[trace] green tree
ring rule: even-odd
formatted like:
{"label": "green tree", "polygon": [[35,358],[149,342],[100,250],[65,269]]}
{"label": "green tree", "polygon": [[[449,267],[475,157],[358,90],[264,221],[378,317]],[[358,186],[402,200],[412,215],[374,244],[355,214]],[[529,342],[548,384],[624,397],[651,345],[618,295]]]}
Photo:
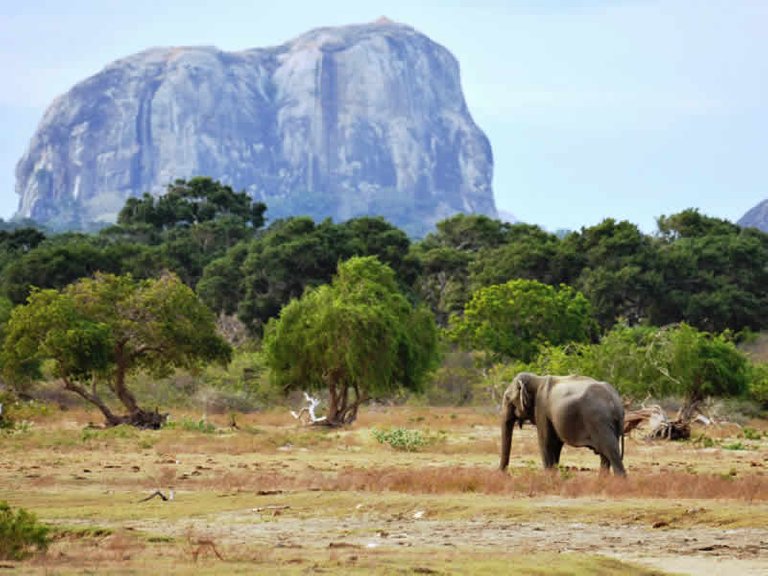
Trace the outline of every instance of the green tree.
{"label": "green tree", "polygon": [[700,401],[707,396],[738,396],[747,392],[750,380],[757,376],[751,370],[746,356],[738,350],[728,333],[716,335],[700,331],[686,323],[663,328],[617,325],[600,339],[599,343],[574,346],[544,347],[530,369],[551,373],[582,373],[610,382],[624,394],[640,399],[649,394],[657,398],[668,396],[685,397],[689,403]]}
{"label": "green tree", "polygon": [[531,280],[512,280],[504,284],[489,286],[475,291],[465,308],[463,316],[454,318],[450,331],[453,338],[467,348],[482,350],[490,354],[492,359],[519,359],[530,362],[544,344],[562,344],[573,341],[580,342],[589,340],[593,332],[593,324],[589,302],[582,294],[565,285],[558,288]]}
{"label": "green tree", "polygon": [[415,283],[416,291],[421,299],[430,306],[440,326],[446,326],[450,315],[461,312],[469,297],[470,289],[470,265],[481,251],[490,251],[504,245],[510,230],[510,225],[483,215],[458,214],[437,223],[435,232],[428,234],[421,242],[414,246],[412,251],[413,257],[420,263],[421,273]]}
{"label": "green tree", "polygon": [[470,253],[450,247],[445,246],[426,249],[420,246],[415,249],[414,253],[419,260],[422,271],[417,281],[416,289],[421,299],[429,305],[433,312],[439,325],[443,327],[447,326],[450,316],[461,311],[466,303],[468,291],[468,267],[472,257]]}
{"label": "green tree", "polygon": [[33,249],[45,239],[44,233],[35,228],[28,227],[5,230],[0,228],[0,272],[4,268],[6,264]]}
{"label": "green tree", "polygon": [[485,248],[492,248],[500,246],[506,242],[506,238],[511,225],[499,220],[495,220],[483,215],[475,214],[469,215],[460,213],[436,223],[436,231],[424,238],[423,243],[427,249],[438,247],[451,247],[459,250],[476,252]]}
{"label": "green tree", "polygon": [[554,261],[560,272],[560,280],[573,286],[585,295],[592,305],[595,317],[605,331],[619,321],[635,324],[648,318],[650,307],[657,301],[661,287],[660,273],[657,268],[657,250],[651,238],[641,233],[637,226],[628,222],[607,219],[599,224],[568,235],[561,241]]}
{"label": "green tree", "polygon": [[739,396],[747,391],[749,383],[749,363],[745,355],[738,350],[728,332],[713,334],[700,331],[689,325],[683,323],[675,327],[661,329],[649,345],[649,356],[657,369],[675,392],[685,396],[691,403],[703,400],[706,396]]}
{"label": "green tree", "polygon": [[245,293],[245,285],[243,281],[243,264],[248,255],[249,246],[247,242],[241,242],[229,249],[225,255],[209,263],[204,270],[203,275],[197,286],[196,291],[200,298],[210,309],[222,314],[231,316],[236,313]]}
{"label": "green tree", "polygon": [[[229,312],[237,299],[238,316],[251,332],[258,334],[269,319],[275,317],[291,299],[300,297],[305,289],[330,282],[339,262],[354,256],[375,256],[394,270],[400,286],[410,285],[417,274],[417,262],[407,255],[410,242],[404,233],[380,218],[357,218],[338,225],[327,219],[318,224],[308,217],[297,217],[275,222],[257,238],[248,243],[245,253],[241,248],[232,249],[223,259],[211,264],[204,272],[200,292],[206,301],[218,312]],[[236,271],[229,268],[230,264],[239,267]]]}
{"label": "green tree", "polygon": [[[160,427],[166,415],[142,409],[129,387],[129,376],[143,371],[157,377],[168,376],[175,368],[194,369],[204,362],[230,360],[230,347],[216,333],[213,315],[176,276],[166,275],[158,279],[138,281],[129,276],[98,274],[91,278],[82,279],[58,291],[50,289],[33,291],[26,304],[15,308],[8,322],[1,355],[3,374],[18,389],[42,377],[41,363],[51,360],[53,376],[61,381],[64,388],[100,408],[108,425],[129,424],[142,427]],[[103,394],[107,390],[124,406],[127,414],[115,414]]]}
{"label": "green tree", "polygon": [[165,194],[157,197],[145,193],[141,198],[130,198],[119,213],[117,225],[101,232],[103,236],[134,240],[157,246],[167,267],[179,275],[188,286],[195,287],[200,279],[207,264],[225,254],[226,250],[243,240],[251,239],[264,224],[266,205],[260,202],[254,202],[246,192],[234,192],[232,188],[208,177],[195,177],[188,181],[180,179],[169,185]]}
{"label": "green tree", "polygon": [[692,210],[658,220],[660,241],[658,264],[662,289],[650,308],[649,320],[654,324],[661,325],[684,321],[700,329],[715,333],[730,329],[738,331],[747,328],[757,331],[766,326],[768,315],[768,292],[765,288],[768,283],[768,235],[754,228],[743,229],[726,221],[704,216]]}
{"label": "green tree", "polygon": [[536,280],[550,285],[559,282],[559,271],[554,268],[559,242],[557,237],[544,231],[538,226],[526,224],[513,224],[506,229],[505,243],[497,247],[486,248],[480,251],[469,267],[471,289],[503,283],[515,279]]}
{"label": "green tree", "polygon": [[180,179],[169,185],[165,194],[156,198],[146,193],[140,198],[130,198],[118,215],[118,226],[148,225],[157,230],[164,230],[176,228],[180,226],[190,226],[223,219],[233,218],[255,229],[263,227],[266,207],[262,202],[254,202],[246,192],[234,192],[232,188],[208,177],[194,177],[188,181]]}
{"label": "green tree", "polygon": [[370,398],[388,395],[401,388],[421,391],[427,373],[434,367],[437,353],[437,332],[432,315],[427,309],[412,306],[398,288],[394,272],[375,257],[355,257],[339,265],[337,275],[331,283],[307,290],[302,297],[291,301],[281,312],[279,318],[269,321],[265,331],[264,348],[273,379],[284,390],[328,391],[327,423],[334,426],[348,424],[355,420],[360,404]]}
{"label": "green tree", "polygon": [[108,261],[94,238],[80,233],[69,233],[49,238],[15,259],[6,266],[2,279],[2,289],[14,304],[21,304],[26,300],[32,287],[45,288],[60,288],[82,277],[90,275],[98,271],[113,271],[118,263]]}

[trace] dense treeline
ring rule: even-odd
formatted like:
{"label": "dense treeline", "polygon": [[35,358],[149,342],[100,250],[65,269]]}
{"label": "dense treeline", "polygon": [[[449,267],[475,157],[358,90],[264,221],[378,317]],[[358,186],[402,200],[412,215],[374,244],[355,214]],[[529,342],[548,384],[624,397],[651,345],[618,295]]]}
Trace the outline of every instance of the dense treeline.
{"label": "dense treeline", "polygon": [[[165,196],[129,199],[115,224],[98,232],[50,235],[31,226],[0,226],[0,339],[6,324],[19,330],[22,313],[7,323],[13,309],[35,298],[64,298],[73,284],[97,277],[93,290],[105,289],[119,277],[131,278],[130,283],[176,277],[220,318],[237,318],[251,336],[273,335],[269,348],[291,356],[274,338],[281,313],[294,300],[293,310],[316,318],[319,325],[358,321],[363,335],[375,317],[394,343],[392,362],[420,367],[434,366],[435,347],[428,322],[411,334],[399,331],[404,318],[423,318],[425,311],[450,340],[487,353],[487,362],[525,362],[551,369],[601,369],[586,362],[621,329],[676,325],[715,337],[764,330],[768,325],[768,235],[690,210],[658,218],[658,230],[649,236],[630,222],[607,219],[597,225],[557,236],[531,224],[511,224],[476,215],[457,215],[438,223],[434,231],[418,241],[380,217],[362,217],[339,223],[302,216],[268,221],[268,207],[211,179],[202,177],[173,183]],[[362,286],[386,286],[375,303],[364,298],[357,302],[334,299],[335,279],[344,270],[365,270],[352,278]],[[357,387],[372,379],[356,371],[365,361],[334,368],[339,402],[346,406],[348,388],[357,400],[369,394]],[[374,264],[339,266],[357,257],[372,257],[393,273],[391,283]],[[79,310],[78,322],[90,322],[100,330],[107,319]],[[415,375],[403,371],[387,385],[391,389]],[[701,350],[715,349],[698,336],[690,340]],[[571,360],[551,364],[553,349]],[[718,365],[727,366],[730,352],[719,355]],[[381,308],[384,302],[397,302],[396,311]],[[643,371],[637,368],[626,377],[628,382]],[[411,339],[415,333],[424,335],[420,344]],[[42,360],[50,351],[36,350]],[[417,363],[413,354],[426,354]],[[296,317],[297,328],[306,320]]]}
{"label": "dense treeline", "polygon": [[630,222],[607,219],[597,225],[557,236],[534,225],[505,223],[482,216],[457,215],[438,223],[436,230],[417,242],[381,218],[363,217],[340,223],[295,216],[266,224],[267,206],[208,178],[195,178],[187,182],[179,179],[160,199],[148,195],[129,200],[119,215],[117,224],[93,234],[69,233],[49,236],[31,227],[0,230],[0,293],[16,305],[25,302],[31,287],[59,288],[98,271],[147,278],[172,270],[217,313],[236,314],[255,334],[293,298],[299,297],[307,287],[329,283],[339,262],[354,256],[376,256],[394,270],[399,284],[413,299],[428,303],[440,326],[447,326],[450,316],[461,313],[476,290],[518,279],[533,280],[556,287],[565,284],[587,296],[595,319],[603,333],[618,322],[661,326],[682,321],[709,332],[763,330],[768,324],[768,234],[689,210],[658,219],[658,232],[648,236]]}

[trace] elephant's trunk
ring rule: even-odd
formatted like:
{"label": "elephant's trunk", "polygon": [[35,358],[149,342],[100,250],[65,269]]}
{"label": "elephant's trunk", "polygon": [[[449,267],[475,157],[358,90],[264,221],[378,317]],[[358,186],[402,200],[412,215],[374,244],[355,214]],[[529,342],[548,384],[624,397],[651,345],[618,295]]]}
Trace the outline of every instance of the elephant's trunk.
{"label": "elephant's trunk", "polygon": [[504,472],[507,468],[509,463],[512,437],[515,422],[514,407],[510,404],[509,406],[505,406],[503,411],[501,425],[501,452],[500,465],[499,469]]}

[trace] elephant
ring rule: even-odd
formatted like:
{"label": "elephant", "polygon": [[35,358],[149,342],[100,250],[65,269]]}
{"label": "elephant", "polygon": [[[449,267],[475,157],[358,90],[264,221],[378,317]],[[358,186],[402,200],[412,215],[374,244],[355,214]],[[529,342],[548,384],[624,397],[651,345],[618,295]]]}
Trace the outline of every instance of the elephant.
{"label": "elephant", "polygon": [[552,468],[559,464],[560,454],[564,444],[591,448],[601,458],[601,472],[607,472],[611,467],[615,476],[626,476],[622,460],[624,451],[624,408],[618,392],[608,382],[601,382],[587,376],[572,375],[564,376],[542,376],[522,371],[514,377],[503,396],[501,429],[502,435],[500,470],[505,471],[509,463],[512,435],[515,422],[522,428],[523,422],[528,420],[536,426],[540,452],[544,468]]}

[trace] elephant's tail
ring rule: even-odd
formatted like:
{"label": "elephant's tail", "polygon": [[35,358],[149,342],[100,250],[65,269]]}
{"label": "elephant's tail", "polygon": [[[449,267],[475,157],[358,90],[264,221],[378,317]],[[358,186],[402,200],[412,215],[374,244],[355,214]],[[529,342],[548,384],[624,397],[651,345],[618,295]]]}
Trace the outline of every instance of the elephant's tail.
{"label": "elephant's tail", "polygon": [[620,454],[622,461],[624,457],[625,447],[625,436],[623,432],[622,431],[621,436]]}

